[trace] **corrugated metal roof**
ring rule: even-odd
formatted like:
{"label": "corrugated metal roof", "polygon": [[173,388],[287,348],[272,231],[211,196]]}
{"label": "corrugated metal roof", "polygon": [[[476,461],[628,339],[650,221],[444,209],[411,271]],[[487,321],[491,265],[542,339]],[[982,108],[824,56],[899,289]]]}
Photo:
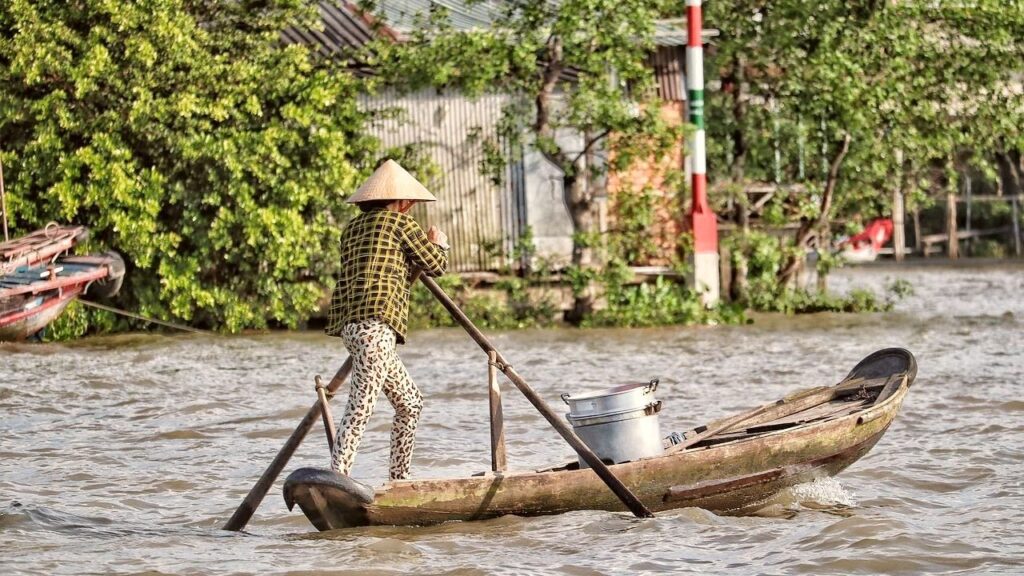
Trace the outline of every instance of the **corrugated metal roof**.
{"label": "corrugated metal roof", "polygon": [[406,33],[414,28],[418,16],[428,14],[433,6],[440,6],[447,10],[451,25],[458,30],[468,30],[489,28],[497,18],[500,8],[500,3],[493,1],[482,1],[469,4],[456,0],[378,0],[377,7],[379,13],[389,26],[401,33]]}
{"label": "corrugated metal roof", "polygon": [[[334,56],[344,49],[362,47],[375,36],[374,17],[364,13],[350,1],[319,1],[318,8],[324,27],[322,31],[292,28],[284,30],[285,42],[307,44],[326,57]],[[416,25],[418,16],[428,14],[432,6],[439,6],[446,9],[452,26],[458,30],[470,30],[490,28],[501,10],[501,3],[495,0],[467,3],[461,0],[379,0],[377,6],[381,21],[377,31],[394,36],[408,34]],[[685,46],[687,42],[686,22],[684,18],[657,21],[655,28],[655,43],[660,46]],[[718,35],[716,30],[704,30],[704,39]]]}
{"label": "corrugated metal roof", "polygon": [[[319,1],[318,7],[323,25],[323,30],[289,28],[283,34],[285,42],[304,44],[311,47],[321,55],[330,58],[342,55],[351,58],[354,54],[353,48],[359,49],[380,33],[392,38],[400,38],[416,25],[417,15],[428,11],[434,5],[446,7],[453,26],[463,30],[482,29],[491,26],[500,9],[500,3],[494,0],[468,4],[460,0],[378,0],[380,19],[376,20],[348,1]],[[686,18],[658,21],[655,37],[659,49],[652,56],[651,62],[658,77],[660,93],[667,100],[685,100],[682,90],[675,86],[681,82],[683,56],[681,49],[687,44]],[[371,75],[373,70],[359,62],[353,62],[351,67],[360,75]],[[718,34],[716,30],[704,30],[705,40]],[[563,79],[572,81],[575,75],[572,71],[564,71]],[[672,62],[673,58],[678,58],[680,62]]]}
{"label": "corrugated metal roof", "polygon": [[323,56],[331,57],[344,49],[362,47],[375,36],[369,20],[361,14],[357,8],[347,2],[325,1],[318,3],[318,9],[323,25],[323,31],[297,28],[288,28],[283,31],[284,41],[291,44],[304,44],[313,48]]}
{"label": "corrugated metal roof", "polygon": [[[458,0],[378,0],[377,4],[378,10],[384,20],[394,29],[401,34],[406,34],[416,26],[417,15],[427,15],[433,6],[440,6],[448,10],[450,24],[457,30],[489,29],[499,16],[502,6],[502,1],[490,0],[468,3]],[[685,46],[688,38],[685,17],[656,21],[654,39],[658,46]],[[702,36],[706,39],[717,35],[717,31],[705,30]],[[556,4],[557,0],[547,0],[552,4]]]}

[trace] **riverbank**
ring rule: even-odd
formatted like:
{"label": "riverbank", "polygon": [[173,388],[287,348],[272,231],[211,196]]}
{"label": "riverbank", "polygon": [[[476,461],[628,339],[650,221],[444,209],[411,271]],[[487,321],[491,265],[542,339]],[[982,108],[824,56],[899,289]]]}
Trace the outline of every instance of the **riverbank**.
{"label": "riverbank", "polygon": [[[741,324],[765,314],[739,306],[727,304],[708,312],[685,284],[685,278],[669,269],[650,268],[630,268],[630,275],[624,281],[605,286],[599,291],[595,313],[582,323],[584,327],[630,327],[707,324]],[[772,303],[773,310],[804,313],[831,312],[865,313],[885,310],[914,289],[915,270],[936,270],[1003,269],[1024,271],[1024,259],[910,259],[901,263],[885,260],[837,268],[829,275],[828,290],[824,296],[812,292],[787,299],[761,299]],[[500,329],[570,326],[563,321],[563,314],[572,304],[572,290],[561,277],[549,275],[538,278],[523,278],[490,274],[448,275],[437,280],[481,328]],[[129,324],[113,314],[85,310],[74,302],[66,313],[47,330],[47,340],[70,341],[99,329],[105,332],[126,332],[151,329],[155,324],[135,321]],[[455,326],[450,316],[424,287],[416,285],[410,307],[412,329]],[[325,295],[320,312],[309,317],[302,329],[321,330],[326,322],[325,311],[330,299]],[[609,285],[615,290],[616,306],[608,306]]]}

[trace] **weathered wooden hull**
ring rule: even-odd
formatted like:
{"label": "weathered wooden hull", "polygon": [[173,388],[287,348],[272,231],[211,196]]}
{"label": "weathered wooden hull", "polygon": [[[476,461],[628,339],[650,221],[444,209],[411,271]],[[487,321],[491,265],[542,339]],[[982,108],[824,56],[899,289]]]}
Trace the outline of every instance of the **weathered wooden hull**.
{"label": "weathered wooden hull", "polygon": [[83,287],[79,286],[63,290],[61,293],[34,297],[41,301],[38,305],[20,310],[10,314],[0,317],[0,342],[25,340],[31,337],[47,326],[60,315],[69,303],[81,294]]}
{"label": "weathered wooden hull", "polygon": [[[729,441],[611,466],[615,475],[654,512],[685,507],[699,507],[722,513],[744,513],[786,487],[838,473],[864,455],[882,436],[896,416],[915,374],[910,374],[896,385],[886,387],[871,404],[845,415]],[[625,510],[622,504],[591,469],[559,469],[550,471],[499,474],[451,479],[396,481],[374,490],[332,472],[308,468],[295,471],[285,483],[285,499],[290,509],[296,502],[318,530],[367,525],[422,525],[458,520],[476,520],[511,514],[528,516],[559,513],[578,509]],[[832,389],[820,388],[804,392],[803,397],[823,394]]]}

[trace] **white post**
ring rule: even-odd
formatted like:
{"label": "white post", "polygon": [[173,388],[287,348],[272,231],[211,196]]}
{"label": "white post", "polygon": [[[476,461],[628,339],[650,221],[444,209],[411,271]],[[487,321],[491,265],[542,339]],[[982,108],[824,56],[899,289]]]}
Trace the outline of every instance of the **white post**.
{"label": "white post", "polygon": [[8,222],[5,195],[2,160],[0,158],[0,212],[3,216],[3,226],[4,242],[9,241],[8,228]]}
{"label": "white post", "polygon": [[905,231],[905,203],[903,187],[903,157],[902,150],[897,150],[895,154],[898,174],[897,185],[894,191],[892,214],[894,229],[893,241],[894,249],[894,257],[897,262],[903,261],[905,257],[906,246]]}

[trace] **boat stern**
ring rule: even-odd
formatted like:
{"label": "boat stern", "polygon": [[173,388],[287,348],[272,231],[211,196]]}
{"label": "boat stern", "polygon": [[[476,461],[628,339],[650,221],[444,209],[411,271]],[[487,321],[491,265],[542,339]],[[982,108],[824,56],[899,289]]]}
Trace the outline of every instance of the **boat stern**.
{"label": "boat stern", "polygon": [[289,475],[284,484],[283,494],[285,502],[290,511],[296,503],[313,525],[320,531],[364,525],[368,524],[366,506],[373,503],[375,495],[374,489],[345,475],[329,470],[317,468],[300,468]]}

